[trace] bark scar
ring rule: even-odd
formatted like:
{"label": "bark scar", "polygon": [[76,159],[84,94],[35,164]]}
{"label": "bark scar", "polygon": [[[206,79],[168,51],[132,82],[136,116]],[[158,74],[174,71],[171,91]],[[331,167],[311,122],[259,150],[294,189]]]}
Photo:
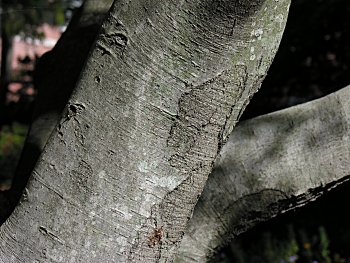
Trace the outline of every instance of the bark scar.
{"label": "bark scar", "polygon": [[106,24],[102,26],[102,32],[96,44],[104,53],[101,55],[108,54],[117,59],[119,54],[122,58],[124,56],[124,52],[129,44],[129,38],[128,33],[126,28],[121,21],[114,18],[107,19]]}
{"label": "bark scar", "polygon": [[[86,109],[85,105],[80,103],[71,103],[73,104],[68,104],[68,105],[65,111],[65,118],[59,123],[57,127],[59,136],[63,137],[63,130],[69,121],[72,120],[74,121],[74,132],[76,136],[83,145],[85,139],[83,135],[81,130],[82,130],[80,123],[77,117],[80,114]],[[86,125],[86,128],[89,128],[89,125]]]}
{"label": "bark scar", "polygon": [[43,226],[39,226],[39,232],[46,236],[47,236],[63,245],[65,242],[56,235],[51,231],[47,228]]}
{"label": "bark scar", "polygon": [[152,235],[151,233],[151,237],[150,235],[148,241],[148,246],[151,248],[155,247],[155,246],[161,242],[161,239],[163,235],[163,226],[162,226],[159,228],[154,229]]}

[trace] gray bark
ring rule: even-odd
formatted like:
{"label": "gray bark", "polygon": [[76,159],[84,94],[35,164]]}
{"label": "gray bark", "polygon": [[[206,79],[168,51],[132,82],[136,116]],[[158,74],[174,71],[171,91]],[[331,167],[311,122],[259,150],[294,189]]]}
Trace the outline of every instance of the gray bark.
{"label": "gray bark", "polygon": [[350,141],[350,86],[337,92],[320,99],[240,123],[231,135],[216,161],[213,171],[208,180],[207,184],[190,220],[187,233],[183,239],[179,251],[178,262],[205,262],[216,251],[234,237],[260,222],[307,203],[339,184],[349,180]]}
{"label": "gray bark", "polygon": [[0,261],[69,262],[170,262],[184,233],[189,218],[211,170],[216,156],[253,93],[257,91],[278,47],[286,20],[289,1],[177,1],[120,1],[115,2],[104,24],[79,80],[56,130],[51,136],[30,179],[20,203],[10,217],[0,229]]}
{"label": "gray bark", "polygon": [[45,54],[37,65],[35,77],[35,85],[39,90],[32,123],[27,136],[20,162],[13,180],[11,191],[0,192],[0,223],[4,222],[17,204],[29,177],[50,135],[59,121],[63,110],[75,86],[87,56],[104,18],[113,1],[111,0],[86,0],[83,5],[73,18],[66,31],[62,36],[53,50]]}

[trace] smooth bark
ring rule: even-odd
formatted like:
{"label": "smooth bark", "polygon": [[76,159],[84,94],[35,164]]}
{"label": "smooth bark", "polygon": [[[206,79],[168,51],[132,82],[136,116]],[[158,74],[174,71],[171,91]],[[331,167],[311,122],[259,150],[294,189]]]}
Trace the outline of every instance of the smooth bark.
{"label": "smooth bark", "polygon": [[243,122],[238,125],[221,151],[201,197],[195,209],[193,217],[190,221],[187,233],[182,241],[178,258],[178,262],[204,262],[231,239],[259,222],[269,219],[279,214],[303,205],[316,198],[337,185],[349,180],[350,140],[350,86],[337,92],[317,100]]}
{"label": "smooth bark", "polygon": [[177,1],[121,1],[115,2],[106,20],[56,131],[52,134],[33,173],[20,204],[0,230],[0,261],[7,262],[15,260],[62,262],[170,262],[184,233],[189,218],[211,170],[216,156],[253,93],[257,91],[278,47],[285,24],[289,1]]}

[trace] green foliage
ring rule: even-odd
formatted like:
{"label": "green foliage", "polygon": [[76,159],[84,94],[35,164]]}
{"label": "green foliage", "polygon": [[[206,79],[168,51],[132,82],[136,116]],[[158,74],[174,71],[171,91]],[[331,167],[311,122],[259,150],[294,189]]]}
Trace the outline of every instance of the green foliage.
{"label": "green foliage", "polygon": [[64,11],[66,6],[68,5],[67,1],[61,0],[2,0],[1,28],[8,36],[17,34],[21,32],[27,36],[31,36],[35,35],[35,31],[37,26],[45,22],[52,24],[59,25],[63,25],[65,21]]}
{"label": "green foliage", "polygon": [[324,227],[320,226],[317,232],[313,232],[312,230],[306,231],[303,229],[296,229],[291,224],[282,228],[278,232],[267,230],[247,239],[240,240],[240,237],[231,244],[229,252],[224,252],[229,254],[230,260],[226,260],[225,262],[243,263],[290,263],[294,262],[303,263],[328,263],[332,262],[330,258],[329,241]]}
{"label": "green foliage", "polygon": [[319,229],[320,246],[320,250],[321,256],[325,261],[325,263],[329,263],[331,262],[329,250],[329,242],[325,228],[322,226],[320,226]]}
{"label": "green foliage", "polygon": [[9,128],[2,130],[0,134],[0,177],[1,179],[0,184],[9,184],[14,173],[19,160],[27,130],[27,126],[22,125],[18,124],[14,124],[12,130]]}
{"label": "green foliage", "polygon": [[65,23],[64,9],[62,5],[63,4],[57,3],[56,3],[54,7],[54,23],[60,25],[61,23],[61,25]]}

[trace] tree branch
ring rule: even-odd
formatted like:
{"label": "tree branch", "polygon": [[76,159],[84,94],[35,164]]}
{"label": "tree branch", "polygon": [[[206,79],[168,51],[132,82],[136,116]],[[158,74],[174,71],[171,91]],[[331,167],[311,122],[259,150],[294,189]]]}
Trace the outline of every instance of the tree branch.
{"label": "tree branch", "polygon": [[243,1],[220,0],[173,1],[137,1],[119,0],[114,2],[88,58],[77,85],[65,109],[57,129],[52,134],[38,162],[27,187],[26,194],[11,216],[0,229],[0,260],[7,261],[14,255],[20,261],[26,259],[44,261],[65,261],[167,262],[171,261],[180,242],[190,216],[211,170],[216,156],[252,95],[258,90],[279,45],[288,12],[289,0]]}
{"label": "tree branch", "polygon": [[213,255],[218,248],[226,244],[229,240],[260,222],[292,209],[310,202],[337,185],[349,180],[350,140],[350,86],[337,92],[320,99],[246,121],[238,125],[221,151],[202,195],[195,209],[193,217],[190,221],[187,234],[181,243],[178,262],[204,262]]}

